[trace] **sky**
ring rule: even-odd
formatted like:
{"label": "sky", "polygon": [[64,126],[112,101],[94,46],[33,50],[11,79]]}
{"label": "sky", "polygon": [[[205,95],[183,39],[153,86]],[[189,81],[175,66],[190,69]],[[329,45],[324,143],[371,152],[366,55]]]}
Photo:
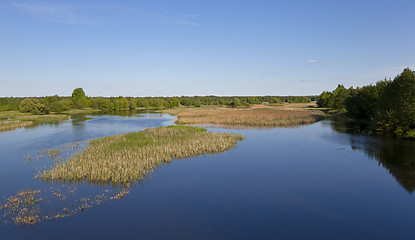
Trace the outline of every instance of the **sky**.
{"label": "sky", "polygon": [[415,13],[415,0],[376,1],[364,0],[299,1],[259,0],[229,0],[189,1],[169,0],[66,1],[58,0],[35,1],[31,0],[0,0],[0,96],[48,96],[53,95],[70,96],[74,88],[82,87],[88,96],[198,96],[213,95],[221,96],[298,95],[316,95],[326,90],[333,90],[339,84],[349,87],[364,86],[386,78],[393,78],[407,67],[415,71]]}

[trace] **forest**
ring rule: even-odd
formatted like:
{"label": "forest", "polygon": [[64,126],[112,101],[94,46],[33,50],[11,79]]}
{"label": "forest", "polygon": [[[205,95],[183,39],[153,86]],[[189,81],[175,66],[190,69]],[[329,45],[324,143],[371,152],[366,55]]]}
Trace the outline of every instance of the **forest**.
{"label": "forest", "polygon": [[82,88],[77,88],[73,91],[72,96],[60,96],[56,95],[52,96],[23,98],[15,97],[6,97],[0,98],[0,111],[18,111],[36,114],[47,114],[51,112],[60,113],[74,108],[79,109],[91,108],[100,110],[106,112],[117,111],[140,108],[152,109],[167,108],[172,108],[180,106],[199,107],[203,105],[212,105],[225,106],[237,108],[244,107],[248,107],[253,104],[259,104],[265,102],[274,104],[293,103],[307,103],[315,100],[317,96],[236,96],[232,97],[212,96],[192,96],[170,97],[125,97],[121,96],[117,97],[88,97]]}
{"label": "forest", "polygon": [[318,96],[317,101],[318,106],[333,109],[358,122],[365,122],[369,124],[369,129],[381,132],[392,132],[398,135],[403,135],[411,137],[415,137],[415,72],[407,68],[393,79],[378,81],[377,84],[354,88],[353,87],[347,88],[340,84],[331,92],[325,91]]}

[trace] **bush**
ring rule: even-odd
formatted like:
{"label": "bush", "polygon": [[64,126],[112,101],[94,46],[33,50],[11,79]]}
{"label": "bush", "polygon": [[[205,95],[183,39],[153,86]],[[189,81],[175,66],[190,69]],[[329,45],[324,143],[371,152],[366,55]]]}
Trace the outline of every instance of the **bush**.
{"label": "bush", "polygon": [[271,102],[269,103],[282,104],[283,104],[283,101],[279,98],[273,97],[272,99],[271,97]]}
{"label": "bush", "polygon": [[71,109],[71,101],[69,100],[60,100],[56,102],[54,102],[52,103],[50,109],[51,107],[51,111],[55,112],[60,113],[64,111],[67,111]]}
{"label": "bush", "polygon": [[48,114],[48,112],[45,105],[39,102],[39,100],[35,98],[26,98],[20,103],[19,107],[19,111],[24,113],[41,114]]}

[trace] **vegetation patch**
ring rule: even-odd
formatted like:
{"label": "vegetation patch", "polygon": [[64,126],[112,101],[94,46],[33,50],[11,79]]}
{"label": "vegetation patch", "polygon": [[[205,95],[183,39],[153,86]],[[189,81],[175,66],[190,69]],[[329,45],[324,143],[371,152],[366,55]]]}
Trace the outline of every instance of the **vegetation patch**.
{"label": "vegetation patch", "polygon": [[207,110],[203,110],[183,111],[178,113],[177,123],[190,124],[210,124],[229,125],[242,126],[275,127],[293,126],[297,125],[314,123],[315,122],[322,118],[322,114],[318,112],[303,110],[292,110],[273,108],[255,108],[251,109],[229,109]]}
{"label": "vegetation patch", "polygon": [[31,121],[22,121],[24,122],[18,121],[0,121],[0,132],[3,131],[8,131],[13,130],[17,128],[26,127],[31,125],[34,123]]}
{"label": "vegetation patch", "polygon": [[15,111],[8,111],[4,112],[0,112],[0,131],[6,131],[13,130],[17,128],[26,127],[36,124],[45,123],[51,123],[63,120],[67,120],[70,119],[70,116],[61,114],[38,115],[34,115],[29,113],[23,113]]}
{"label": "vegetation patch", "polygon": [[370,85],[355,88],[351,87],[348,89],[339,84],[337,88],[331,92],[324,91],[318,98],[317,104],[321,107],[330,108],[345,113],[346,116],[360,123],[369,123],[368,129],[371,131],[386,132],[392,132],[397,135],[401,135],[413,138],[415,129],[415,72],[407,68],[392,80],[379,81],[374,85]]}
{"label": "vegetation patch", "polygon": [[40,190],[33,190],[35,191],[28,190],[24,190],[19,192],[14,196],[7,198],[5,204],[0,206],[0,210],[3,212],[3,217],[9,216],[11,221],[15,224],[27,224],[32,225],[37,223],[40,221],[39,212],[39,208],[38,203],[42,200],[39,196]]}
{"label": "vegetation patch", "polygon": [[[34,225],[44,221],[65,218],[72,216],[85,211],[92,207],[100,205],[108,200],[114,200],[121,199],[128,194],[130,185],[127,184],[119,193],[113,192],[108,189],[100,193],[89,196],[80,196],[78,198],[75,194],[77,190],[76,186],[70,186],[66,189],[56,189],[52,187],[50,189],[38,190],[21,190],[16,194],[7,198],[4,198],[4,203],[0,203],[0,225],[12,224],[17,225]],[[111,190],[116,191],[116,189]],[[113,197],[108,196],[113,195]]]}
{"label": "vegetation patch", "polygon": [[223,152],[235,146],[239,140],[243,140],[243,136],[229,133],[218,133],[208,132],[202,128],[183,126],[171,126],[148,129],[143,131],[123,134],[92,140],[84,152],[81,152],[71,157],[64,163],[57,164],[49,170],[39,174],[39,177],[45,180],[79,182],[87,180],[92,183],[99,183],[128,184],[142,179],[163,163],[167,163],[174,159],[189,157],[203,154]]}

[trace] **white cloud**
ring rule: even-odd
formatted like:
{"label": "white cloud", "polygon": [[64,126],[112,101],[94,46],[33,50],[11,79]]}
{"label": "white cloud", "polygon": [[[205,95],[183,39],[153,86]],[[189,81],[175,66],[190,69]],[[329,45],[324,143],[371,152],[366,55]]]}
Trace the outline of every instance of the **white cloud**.
{"label": "white cloud", "polygon": [[315,59],[310,59],[306,61],[309,63],[319,63],[319,61]]}

